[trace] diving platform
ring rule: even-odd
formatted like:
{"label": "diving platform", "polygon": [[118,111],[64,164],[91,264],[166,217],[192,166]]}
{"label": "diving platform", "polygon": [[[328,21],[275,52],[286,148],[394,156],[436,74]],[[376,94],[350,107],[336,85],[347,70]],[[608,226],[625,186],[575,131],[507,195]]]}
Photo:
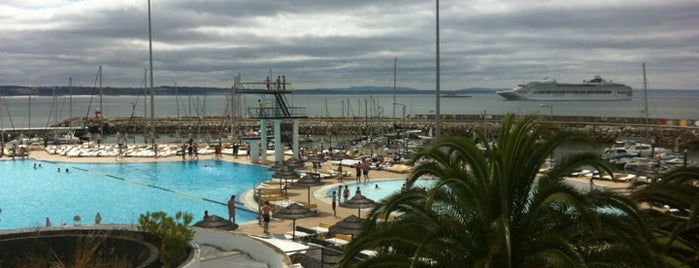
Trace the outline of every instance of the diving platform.
{"label": "diving platform", "polygon": [[[247,107],[247,116],[250,118],[260,120],[260,139],[248,139],[251,148],[266,148],[268,141],[267,125],[271,122],[275,141],[274,146],[274,162],[279,162],[283,161],[283,149],[281,140],[281,125],[283,121],[291,121],[292,127],[292,150],[295,154],[295,158],[299,158],[299,144],[298,129],[299,119],[307,118],[305,107],[291,107],[286,99],[286,94],[291,94],[293,90],[291,83],[287,81],[285,76],[277,76],[275,80],[271,74],[262,81],[246,82],[241,81],[240,76],[236,77],[232,90],[234,96],[239,94],[256,95],[258,99],[256,107]],[[266,164],[267,160],[266,154],[261,153],[257,149],[250,151],[251,162]]]}

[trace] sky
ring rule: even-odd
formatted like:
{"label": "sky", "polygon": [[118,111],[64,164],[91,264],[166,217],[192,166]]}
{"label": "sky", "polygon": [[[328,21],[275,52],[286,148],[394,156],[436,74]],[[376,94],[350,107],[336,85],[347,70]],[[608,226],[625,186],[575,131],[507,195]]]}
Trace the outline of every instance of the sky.
{"label": "sky", "polygon": [[[285,75],[294,89],[341,88],[356,86],[392,87],[394,82],[394,59],[398,58],[395,75],[396,86],[432,90],[436,89],[436,1],[414,0],[363,0],[341,1],[301,0],[250,1],[240,0],[151,0],[151,9],[154,85],[231,87],[237,73],[245,82],[261,82],[269,75]],[[549,78],[564,82],[580,82],[597,76],[643,89],[642,63],[646,62],[647,84],[650,89],[699,89],[699,0],[694,0],[441,0],[439,4],[439,79],[442,91],[475,87],[510,88],[523,83]],[[144,82],[144,71],[149,65],[148,0],[1,0],[0,5],[0,85],[46,86],[67,84],[70,76],[76,86],[94,86],[99,65],[104,87],[141,87]]]}

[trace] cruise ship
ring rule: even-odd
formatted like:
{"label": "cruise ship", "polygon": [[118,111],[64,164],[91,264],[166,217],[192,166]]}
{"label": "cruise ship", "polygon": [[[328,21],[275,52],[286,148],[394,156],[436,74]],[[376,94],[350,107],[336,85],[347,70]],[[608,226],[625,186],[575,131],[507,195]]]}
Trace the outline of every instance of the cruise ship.
{"label": "cruise ship", "polygon": [[554,80],[549,81],[533,82],[518,86],[509,90],[497,91],[496,93],[508,100],[524,100],[547,101],[565,100],[574,101],[608,101],[631,100],[632,96],[632,89],[626,85],[604,80],[598,75],[594,79],[580,83],[561,83]]}

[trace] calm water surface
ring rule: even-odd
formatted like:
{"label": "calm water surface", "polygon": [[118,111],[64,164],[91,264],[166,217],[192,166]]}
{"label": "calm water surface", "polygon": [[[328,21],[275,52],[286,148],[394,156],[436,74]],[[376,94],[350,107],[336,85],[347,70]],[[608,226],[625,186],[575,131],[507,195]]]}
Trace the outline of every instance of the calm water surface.
{"label": "calm water surface", "polygon": [[[139,215],[148,211],[164,211],[171,215],[178,211],[187,211],[195,216],[194,222],[199,221],[205,210],[212,214],[228,217],[225,204],[233,193],[239,198],[241,193],[255,184],[270,177],[266,167],[211,160],[115,164],[92,163],[65,163],[25,160],[0,160],[0,168],[3,174],[0,178],[0,229],[6,229],[43,226],[47,216],[53,225],[70,224],[93,224],[96,213],[100,212],[104,223],[118,223],[125,224],[136,223]],[[255,214],[243,208],[238,208],[235,219],[239,222],[255,219]],[[80,222],[73,222],[74,215],[82,216]],[[33,169],[34,163],[41,164],[40,168]]]}
{"label": "calm water surface", "polygon": [[[474,94],[469,98],[440,98],[440,114],[504,114],[508,113],[523,114],[531,114],[535,113],[574,116],[645,117],[643,112],[645,105],[643,95],[637,92],[631,101],[605,101],[601,102],[581,101],[540,102],[534,101],[506,101],[497,94]],[[291,107],[305,107],[307,116],[357,116],[400,117],[409,115],[434,113],[436,101],[433,94],[400,94],[395,97],[391,94],[379,95],[302,95],[294,93],[286,96]],[[5,128],[18,127],[45,127],[65,118],[83,116],[94,116],[94,110],[100,105],[96,96],[72,96],[58,96],[55,102],[52,96],[4,96],[0,105],[2,124]],[[178,96],[163,95],[155,97],[156,116],[215,116],[228,115],[230,109],[226,108],[228,100],[226,95],[188,95]],[[648,94],[648,114],[650,118],[687,119],[698,120],[699,114],[695,104],[699,102],[699,90],[681,90],[665,91],[655,90]],[[107,117],[112,116],[127,117],[132,115],[144,117],[144,111],[150,109],[142,96],[103,96],[102,114]],[[233,109],[245,112],[249,108],[257,108],[257,100],[262,97],[252,94],[242,95],[242,105]]]}

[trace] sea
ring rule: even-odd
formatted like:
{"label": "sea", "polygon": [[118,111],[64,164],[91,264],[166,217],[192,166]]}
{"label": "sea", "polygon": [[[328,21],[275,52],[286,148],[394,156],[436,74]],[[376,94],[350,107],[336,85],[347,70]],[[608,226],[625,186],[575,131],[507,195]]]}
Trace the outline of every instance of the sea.
{"label": "sea", "polygon": [[[699,90],[649,90],[647,95],[636,92],[632,100],[626,101],[507,101],[495,93],[480,93],[456,97],[440,97],[439,106],[440,114],[497,115],[512,113],[521,115],[532,114],[563,116],[586,116],[643,118],[647,116],[651,118],[667,119],[676,122],[686,120],[691,128],[699,125]],[[116,117],[143,116],[150,113],[149,97],[124,95],[80,96],[0,96],[0,127],[6,129],[34,127],[38,128],[50,126],[61,120],[73,117],[95,116],[97,110],[105,117]],[[289,107],[303,107],[307,116],[312,117],[332,116],[404,118],[422,114],[435,114],[437,99],[435,94],[388,94],[378,95],[302,94],[293,93],[285,95]],[[230,99],[227,95],[155,95],[154,99],[155,117],[172,116],[220,116],[229,115],[231,109],[228,104]],[[254,110],[259,99],[265,99],[263,95],[247,94],[241,96],[241,105],[232,109],[244,111]],[[274,99],[266,99],[270,106]]]}

